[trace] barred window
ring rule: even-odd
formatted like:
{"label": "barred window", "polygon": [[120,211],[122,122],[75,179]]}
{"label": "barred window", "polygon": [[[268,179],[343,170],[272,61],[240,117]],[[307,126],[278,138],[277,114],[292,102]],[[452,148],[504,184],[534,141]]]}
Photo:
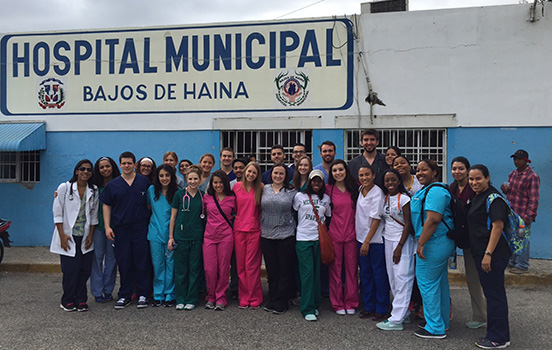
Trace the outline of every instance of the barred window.
{"label": "barred window", "polygon": [[305,143],[307,155],[312,158],[312,130],[303,130],[299,131],[221,131],[221,148],[226,147],[231,147],[234,151],[237,158],[245,157],[247,158],[251,155],[255,157],[264,172],[272,164],[270,156],[270,150],[272,146],[278,144],[283,146],[286,156],[285,160],[286,164],[290,164],[293,160],[292,155],[293,146],[298,143]]}
{"label": "barred window", "polygon": [[0,182],[9,183],[36,183],[40,182],[40,151],[25,151],[23,152],[0,152]]}
{"label": "barred window", "polygon": [[[422,159],[430,159],[436,161],[440,168],[443,175],[443,182],[447,179],[446,167],[447,161],[446,153],[447,147],[447,138],[446,129],[378,129],[380,136],[380,143],[378,149],[383,153],[390,146],[394,146],[399,147],[403,155],[409,159],[413,167]],[[348,162],[363,151],[360,143],[360,135],[363,130],[346,130],[345,143],[345,157]]]}

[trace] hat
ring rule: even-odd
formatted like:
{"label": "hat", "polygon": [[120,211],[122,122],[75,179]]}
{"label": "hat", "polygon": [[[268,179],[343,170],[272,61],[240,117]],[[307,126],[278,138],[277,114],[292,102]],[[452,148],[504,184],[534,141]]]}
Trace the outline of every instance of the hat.
{"label": "hat", "polygon": [[309,175],[308,179],[311,180],[315,177],[320,177],[324,182],[325,177],[323,172],[321,170],[317,169],[314,170],[313,169]]}
{"label": "hat", "polygon": [[518,150],[513,154],[509,157],[513,158],[515,157],[524,159],[529,163],[531,163],[531,161],[529,158],[528,152],[524,150],[520,149],[521,150]]}

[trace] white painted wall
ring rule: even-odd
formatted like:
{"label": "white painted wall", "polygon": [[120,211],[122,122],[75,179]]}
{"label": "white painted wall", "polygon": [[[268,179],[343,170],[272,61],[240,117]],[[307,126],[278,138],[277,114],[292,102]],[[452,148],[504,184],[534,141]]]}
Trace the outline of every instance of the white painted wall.
{"label": "white painted wall", "polygon": [[[529,22],[529,4],[380,14],[362,14],[359,23],[362,37],[358,47],[364,54],[373,88],[388,106],[374,108],[376,114],[384,115],[441,114],[456,114],[456,125],[465,127],[482,126],[550,126],[552,66],[552,4],[547,3],[544,17],[537,11],[538,22]],[[366,84],[359,78],[359,95],[366,94]],[[380,116],[372,125],[379,126],[385,118]],[[366,104],[361,104],[363,114],[370,114]],[[405,118],[405,127],[414,122],[413,118]],[[436,126],[434,120],[428,119],[427,126]]]}

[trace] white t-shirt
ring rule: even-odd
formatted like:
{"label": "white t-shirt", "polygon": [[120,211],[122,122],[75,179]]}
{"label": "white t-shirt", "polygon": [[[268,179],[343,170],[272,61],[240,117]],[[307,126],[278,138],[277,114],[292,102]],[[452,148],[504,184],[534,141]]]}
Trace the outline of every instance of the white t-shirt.
{"label": "white t-shirt", "polygon": [[[385,224],[383,233],[383,237],[387,240],[396,242],[400,241],[404,227],[404,226],[399,224],[395,219],[399,221],[404,224],[405,222],[403,212],[403,208],[406,204],[410,202],[409,196],[404,193],[400,193],[393,196],[387,196],[384,201],[383,213],[382,214]],[[400,205],[398,202],[400,197]]]}
{"label": "white t-shirt", "polygon": [[[356,238],[358,242],[363,243],[368,235],[373,219],[382,219],[382,215],[385,195],[382,190],[376,185],[371,189],[364,198],[362,194],[362,187],[360,188],[357,202],[355,218],[355,222]],[[383,243],[382,233],[384,226],[384,222],[381,221],[375,234],[370,242],[371,243]]]}
{"label": "white t-shirt", "polygon": [[[318,234],[318,226],[312,205],[307,194],[302,192],[300,192],[295,195],[293,205],[294,209],[298,212],[298,222],[296,238],[297,241],[316,241],[319,239]],[[317,195],[311,195],[314,204],[317,209],[321,221],[324,222],[326,216],[331,216],[330,199],[325,193],[321,201]]]}

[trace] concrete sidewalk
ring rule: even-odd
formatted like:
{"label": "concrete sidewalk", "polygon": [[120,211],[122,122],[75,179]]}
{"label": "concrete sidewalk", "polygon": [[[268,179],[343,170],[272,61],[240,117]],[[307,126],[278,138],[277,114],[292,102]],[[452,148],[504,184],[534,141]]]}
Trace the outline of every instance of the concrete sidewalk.
{"label": "concrete sidewalk", "polygon": [[[60,259],[58,255],[50,253],[48,247],[13,247],[9,248],[5,248],[4,260],[0,263],[0,271],[13,272],[30,272],[57,273],[61,273],[60,263]],[[552,260],[531,259],[531,267],[528,273],[519,275],[506,272],[506,285],[542,284],[552,285]],[[457,270],[449,270],[449,280],[451,284],[466,284],[466,280],[464,274],[464,265],[462,256],[458,256]],[[263,277],[266,277],[266,275],[263,264]]]}

